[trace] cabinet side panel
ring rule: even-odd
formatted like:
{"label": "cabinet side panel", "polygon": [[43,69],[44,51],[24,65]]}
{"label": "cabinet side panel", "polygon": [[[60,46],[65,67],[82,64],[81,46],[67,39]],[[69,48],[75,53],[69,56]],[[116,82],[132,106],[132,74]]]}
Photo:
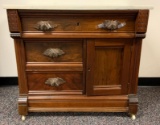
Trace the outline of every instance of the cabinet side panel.
{"label": "cabinet side panel", "polygon": [[26,94],[28,93],[28,89],[27,84],[25,70],[25,58],[24,45],[22,40],[20,39],[14,39],[15,50],[16,56],[17,65],[18,73],[19,90],[20,94]]}
{"label": "cabinet side panel", "polygon": [[24,45],[22,40],[20,39],[14,39],[15,49],[17,63],[18,75],[19,92],[18,105],[18,111],[20,115],[27,115],[28,113],[28,102],[27,98],[28,94],[28,90],[26,78],[25,69],[25,58]]}
{"label": "cabinet side panel", "polygon": [[137,38],[137,40],[136,38],[133,45],[133,49],[131,63],[131,70],[130,68],[131,72],[130,83],[131,84],[129,89],[129,93],[131,94],[135,94],[137,93],[138,79],[139,70],[140,60],[141,54],[142,40],[141,38]]}

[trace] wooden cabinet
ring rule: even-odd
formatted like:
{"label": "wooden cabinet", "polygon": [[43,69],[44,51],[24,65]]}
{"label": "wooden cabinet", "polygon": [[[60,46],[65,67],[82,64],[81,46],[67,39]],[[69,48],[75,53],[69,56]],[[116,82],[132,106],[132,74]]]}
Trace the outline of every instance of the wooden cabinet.
{"label": "wooden cabinet", "polygon": [[136,9],[132,10],[46,10],[14,9],[8,9],[7,12],[8,16],[9,28],[11,33],[11,37],[14,39],[17,62],[19,82],[19,95],[18,104],[19,114],[24,116],[28,114],[28,112],[52,112],[54,111],[67,112],[128,112],[129,114],[136,115],[138,107],[137,88],[138,73],[139,67],[142,40],[145,36],[148,20],[149,10],[140,10]]}

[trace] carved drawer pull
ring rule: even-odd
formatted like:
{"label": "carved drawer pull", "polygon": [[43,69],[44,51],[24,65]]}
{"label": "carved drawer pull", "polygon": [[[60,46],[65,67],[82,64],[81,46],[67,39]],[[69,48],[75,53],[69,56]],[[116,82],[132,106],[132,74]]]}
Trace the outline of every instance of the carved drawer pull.
{"label": "carved drawer pull", "polygon": [[58,26],[56,25],[52,25],[54,24],[50,21],[40,21],[36,24],[35,28],[40,31],[49,31],[55,28],[56,27]]}
{"label": "carved drawer pull", "polygon": [[60,56],[66,53],[62,50],[58,48],[50,48],[46,50],[45,50],[43,54],[44,55],[52,58]]}
{"label": "carved drawer pull", "polygon": [[58,78],[48,78],[45,83],[45,84],[49,84],[48,85],[57,87],[66,82],[66,81],[61,78],[57,77]]}
{"label": "carved drawer pull", "polygon": [[124,22],[122,22],[122,23],[116,20],[105,20],[104,22],[98,25],[98,28],[111,30],[115,30],[123,27],[127,24]]}

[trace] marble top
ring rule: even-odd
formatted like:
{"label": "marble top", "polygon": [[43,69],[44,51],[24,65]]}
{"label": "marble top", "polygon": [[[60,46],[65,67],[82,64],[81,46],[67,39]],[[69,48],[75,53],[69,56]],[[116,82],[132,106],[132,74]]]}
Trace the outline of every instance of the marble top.
{"label": "marble top", "polygon": [[59,6],[53,6],[43,5],[45,6],[39,5],[41,6],[35,5],[3,5],[3,8],[6,9],[28,9],[43,10],[130,10],[145,9],[153,9],[153,7],[151,6],[103,6],[105,5],[99,6],[80,6],[76,5],[72,6],[64,6],[66,5],[61,6],[57,5]]}

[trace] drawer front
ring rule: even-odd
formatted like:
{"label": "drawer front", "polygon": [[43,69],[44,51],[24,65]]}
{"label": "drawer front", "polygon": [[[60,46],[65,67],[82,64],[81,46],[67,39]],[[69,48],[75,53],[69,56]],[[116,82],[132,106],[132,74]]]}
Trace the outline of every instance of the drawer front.
{"label": "drawer front", "polygon": [[82,62],[82,41],[63,41],[59,40],[47,41],[42,41],[38,40],[36,41],[25,41],[26,57],[26,61],[29,62]]}
{"label": "drawer front", "polygon": [[51,72],[47,73],[27,73],[28,89],[31,90],[53,90],[57,91],[68,90],[82,90],[83,76],[84,75],[80,72],[76,73],[78,72],[72,73],[65,72],[61,73],[59,72],[53,73],[55,72],[50,73]]}
{"label": "drawer front", "polygon": [[[121,14],[117,16],[117,14],[93,14],[95,15],[89,14],[80,14],[72,15],[74,14],[58,15],[59,14],[55,15],[54,14],[51,16],[45,16],[27,17],[23,17],[22,20],[22,30],[26,32],[32,31],[37,32],[45,31],[47,30],[51,32],[111,32],[111,30],[106,28],[107,27],[101,27],[100,24],[102,24],[106,21],[104,20],[114,21],[118,21],[120,24],[118,27],[121,27],[114,30],[112,31],[121,32],[134,32],[135,30],[135,19],[136,19],[135,15],[131,15]],[[120,26],[121,24],[125,23],[125,26]],[[110,23],[106,25],[111,25]],[[114,23],[113,26],[114,28]]]}

